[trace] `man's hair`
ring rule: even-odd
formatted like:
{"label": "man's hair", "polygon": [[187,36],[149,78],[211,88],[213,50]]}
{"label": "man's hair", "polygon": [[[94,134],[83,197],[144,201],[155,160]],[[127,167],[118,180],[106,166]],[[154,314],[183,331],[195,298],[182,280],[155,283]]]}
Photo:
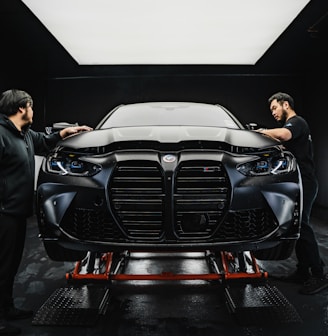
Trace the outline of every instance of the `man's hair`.
{"label": "man's hair", "polygon": [[8,116],[13,115],[15,115],[20,107],[26,107],[29,102],[31,106],[33,106],[33,102],[32,98],[27,92],[20,90],[15,89],[12,89],[5,91],[1,94],[0,101],[0,113]]}
{"label": "man's hair", "polygon": [[279,102],[282,106],[282,102],[287,101],[292,109],[294,109],[294,100],[289,94],[281,92],[280,92],[273,94],[268,100],[269,105],[270,105],[272,101],[276,99],[278,103]]}

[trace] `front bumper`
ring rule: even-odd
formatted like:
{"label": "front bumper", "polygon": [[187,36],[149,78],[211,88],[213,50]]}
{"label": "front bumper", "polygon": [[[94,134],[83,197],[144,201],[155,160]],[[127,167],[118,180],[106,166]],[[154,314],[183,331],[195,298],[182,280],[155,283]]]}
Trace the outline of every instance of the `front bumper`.
{"label": "front bumper", "polygon": [[95,251],[134,250],[238,250],[254,250],[273,247],[283,240],[296,240],[299,236],[301,205],[301,195],[300,180],[298,171],[282,176],[245,177],[235,170],[236,162],[230,155],[204,154],[200,162],[200,154],[194,155],[188,154],[180,165],[159,162],[156,155],[148,155],[147,160],[141,160],[138,156],[128,161],[125,156],[115,155],[115,160],[111,160],[111,164],[103,165],[102,171],[94,177],[55,176],[42,171],[38,191],[38,221],[41,238],[46,242],[77,250]]}

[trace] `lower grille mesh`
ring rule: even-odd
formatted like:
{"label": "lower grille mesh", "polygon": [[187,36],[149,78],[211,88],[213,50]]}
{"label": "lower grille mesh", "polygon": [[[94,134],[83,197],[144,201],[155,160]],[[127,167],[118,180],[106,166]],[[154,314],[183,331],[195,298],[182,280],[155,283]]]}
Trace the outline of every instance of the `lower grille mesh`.
{"label": "lower grille mesh", "polygon": [[[229,213],[218,229],[208,241],[213,242],[243,241],[263,237],[273,231],[278,226],[274,222],[273,216],[269,211],[259,210],[249,210],[247,211]],[[127,242],[128,240],[118,229],[113,221],[110,220],[109,214],[89,209],[75,209],[75,212],[66,216],[61,228],[70,235],[83,240],[96,241],[121,242]],[[196,240],[194,231],[188,235],[185,231],[183,237],[186,241],[188,237],[194,241]],[[199,241],[203,240],[208,233],[198,236]],[[181,241],[181,236],[178,241]],[[73,223],[71,220],[73,217]]]}
{"label": "lower grille mesh", "polygon": [[262,209],[255,209],[251,210],[247,210],[229,213],[222,224],[219,228],[215,235],[215,241],[229,241],[233,240],[237,241],[250,240],[266,236],[277,228],[278,224],[275,220],[273,215],[271,211]]}
{"label": "lower grille mesh", "polygon": [[90,209],[75,208],[74,210],[69,210],[65,216],[64,220],[62,224],[62,229],[67,233],[72,236],[82,240],[99,241],[105,240],[108,241],[122,241],[123,236],[122,234],[114,223],[107,211]]}

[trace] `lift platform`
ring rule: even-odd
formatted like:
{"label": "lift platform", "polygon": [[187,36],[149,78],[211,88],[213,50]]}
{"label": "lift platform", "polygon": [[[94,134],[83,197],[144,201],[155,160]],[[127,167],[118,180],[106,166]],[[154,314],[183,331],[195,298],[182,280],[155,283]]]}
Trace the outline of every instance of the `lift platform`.
{"label": "lift platform", "polygon": [[143,280],[148,281],[182,281],[189,280],[218,281],[222,286],[227,307],[229,311],[236,319],[240,323],[244,325],[266,323],[272,321],[279,322],[301,322],[301,319],[295,309],[278,289],[270,284],[268,280],[268,273],[262,270],[251,252],[234,253],[205,251],[203,258],[207,261],[209,273],[182,273],[164,272],[152,274],[147,273],[141,274],[132,274],[125,272],[127,264],[133,255],[138,252],[125,251],[121,253],[88,253],[85,259],[77,262],[72,272],[66,273],[67,287],[59,289],[49,298],[36,314],[32,324],[37,325],[91,325],[97,322],[97,317],[106,313],[107,306],[110,302],[110,287],[114,282]]}
{"label": "lift platform", "polygon": [[267,278],[268,274],[260,269],[257,264],[256,259],[249,253],[241,253],[236,255],[226,252],[222,252],[215,254],[210,251],[205,251],[204,256],[208,261],[211,269],[211,273],[187,274],[178,274],[170,272],[164,272],[156,274],[130,274],[122,273],[122,269],[129,259],[131,251],[125,251],[117,256],[113,253],[95,254],[89,252],[87,256],[84,260],[77,262],[73,271],[66,274],[66,279],[70,281],[74,280],[76,281],[80,280],[87,281],[97,280],[114,281],[143,280],[208,280],[215,280]]}

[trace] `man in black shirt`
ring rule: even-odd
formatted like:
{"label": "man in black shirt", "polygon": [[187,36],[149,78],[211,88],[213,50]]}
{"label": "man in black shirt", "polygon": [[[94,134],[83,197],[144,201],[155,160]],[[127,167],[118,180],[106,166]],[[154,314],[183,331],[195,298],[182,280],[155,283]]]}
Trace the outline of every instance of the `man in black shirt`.
{"label": "man in black shirt", "polygon": [[282,142],[287,149],[294,154],[298,163],[302,179],[303,191],[303,207],[300,237],[297,242],[295,249],[297,260],[297,270],[284,280],[304,284],[299,293],[306,294],[314,294],[328,287],[328,280],[323,270],[323,262],[320,256],[318,245],[314,232],[310,224],[310,218],[312,207],[318,191],[318,183],[315,175],[313,158],[312,141],[309,127],[307,123],[301,116],[297,115],[294,109],[294,101],[292,97],[286,93],[278,92],[270,97],[268,101],[272,115],[283,126],[278,128],[259,130],[262,133],[272,137]]}
{"label": "man in black shirt", "polygon": [[27,218],[32,215],[33,203],[35,166],[34,159],[34,154],[44,154],[56,145],[59,140],[73,134],[83,131],[91,131],[90,127],[84,126],[69,127],[49,135],[42,132],[36,132],[29,128],[33,121],[33,100],[29,94],[20,90],[12,89],[2,93],[0,97],[0,335],[16,335],[22,332],[19,328],[7,323],[7,320],[14,320],[32,317],[33,311],[20,309],[14,306],[13,291],[14,281],[23,253],[25,239]]}

